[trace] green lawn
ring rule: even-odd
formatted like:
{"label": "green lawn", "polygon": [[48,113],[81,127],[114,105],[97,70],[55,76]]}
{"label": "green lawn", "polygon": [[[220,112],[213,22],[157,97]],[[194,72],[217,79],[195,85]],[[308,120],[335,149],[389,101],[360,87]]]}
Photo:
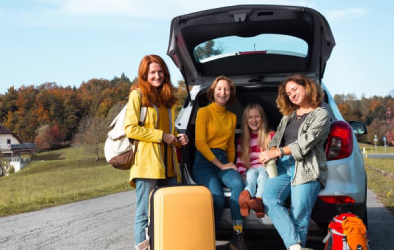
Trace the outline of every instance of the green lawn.
{"label": "green lawn", "polygon": [[394,154],[394,146],[389,146],[383,147],[385,146],[376,146],[375,148],[375,145],[367,144],[360,143],[359,146],[361,150],[362,153],[364,147],[365,149],[368,154],[371,153],[376,153],[383,154],[387,153],[388,154]]}
{"label": "green lawn", "polygon": [[378,198],[391,212],[394,216],[394,179],[390,178],[389,176],[385,176],[381,173],[375,170],[378,169],[382,170],[386,173],[393,175],[394,173],[394,159],[381,159],[365,158],[365,167],[367,172],[368,182],[368,188],[372,190],[378,197]]}
{"label": "green lawn", "polygon": [[128,183],[129,171],[116,170],[106,162],[103,155],[100,161],[95,161],[94,156],[86,152],[85,148],[81,147],[72,147],[38,154],[38,160],[31,163],[20,171],[9,176],[0,178],[0,216],[6,216],[26,212],[73,202],[105,195],[123,191],[132,190]]}

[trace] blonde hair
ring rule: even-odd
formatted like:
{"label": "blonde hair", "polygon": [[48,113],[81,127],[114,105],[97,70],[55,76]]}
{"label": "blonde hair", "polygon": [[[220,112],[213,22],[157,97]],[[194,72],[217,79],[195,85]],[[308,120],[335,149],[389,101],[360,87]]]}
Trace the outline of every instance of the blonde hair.
{"label": "blonde hair", "polygon": [[291,81],[295,82],[295,83],[304,87],[306,92],[309,103],[313,108],[315,108],[321,105],[324,95],[323,91],[320,85],[316,84],[313,80],[304,75],[290,75],[279,87],[278,92],[278,96],[276,102],[280,112],[284,115],[288,115],[294,111],[299,107],[292,103],[289,98],[286,92],[286,84]]}
{"label": "blonde hair", "polygon": [[250,133],[250,129],[248,123],[249,112],[253,109],[257,110],[261,118],[261,124],[258,130],[258,144],[261,151],[268,149],[269,139],[268,127],[266,118],[265,113],[261,105],[255,103],[251,103],[246,106],[243,113],[242,120],[242,132],[240,140],[241,150],[241,160],[243,164],[246,168],[249,168],[250,162],[250,140],[251,136]]}

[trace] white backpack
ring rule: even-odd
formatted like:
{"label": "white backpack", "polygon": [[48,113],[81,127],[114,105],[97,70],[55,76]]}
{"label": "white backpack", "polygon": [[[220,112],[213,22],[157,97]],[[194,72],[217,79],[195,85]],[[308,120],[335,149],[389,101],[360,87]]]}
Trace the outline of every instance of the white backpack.
{"label": "white backpack", "polygon": [[[136,150],[137,152],[138,145],[139,140],[132,139],[127,137],[124,128],[124,122],[126,114],[127,108],[127,103],[120,112],[111,123],[108,128],[109,132],[108,132],[106,141],[104,147],[104,152],[107,162],[111,164],[115,168],[119,169],[126,170],[130,169],[133,164]],[[147,107],[142,107],[141,105],[139,122],[138,126],[143,126],[145,119],[147,111]]]}

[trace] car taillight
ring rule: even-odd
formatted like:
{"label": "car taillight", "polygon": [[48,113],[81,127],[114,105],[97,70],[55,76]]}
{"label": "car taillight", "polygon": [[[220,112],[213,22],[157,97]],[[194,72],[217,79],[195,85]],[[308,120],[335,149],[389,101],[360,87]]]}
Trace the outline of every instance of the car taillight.
{"label": "car taillight", "polygon": [[176,149],[176,153],[178,161],[178,163],[181,163],[182,158],[181,155],[181,148],[177,147],[175,147]]}
{"label": "car taillight", "polygon": [[324,202],[330,204],[354,204],[355,202],[356,201],[352,198],[348,196],[319,196],[319,200],[320,199]]}
{"label": "car taillight", "polygon": [[353,137],[352,130],[351,126],[347,123],[343,121],[337,121],[332,124],[326,147],[327,160],[336,160],[348,157],[351,155],[353,148]]}

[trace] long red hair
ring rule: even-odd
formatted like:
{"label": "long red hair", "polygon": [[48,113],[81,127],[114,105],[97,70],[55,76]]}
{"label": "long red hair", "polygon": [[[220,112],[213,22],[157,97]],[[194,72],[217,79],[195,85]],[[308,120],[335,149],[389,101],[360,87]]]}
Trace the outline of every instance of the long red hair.
{"label": "long red hair", "polygon": [[[163,105],[169,108],[173,106],[178,100],[173,93],[175,93],[174,88],[171,82],[170,74],[167,66],[163,59],[157,55],[146,55],[141,61],[139,66],[138,75],[138,79],[137,83],[132,86],[131,90],[138,88],[142,91],[143,96],[142,101],[142,105],[147,107],[151,107],[154,105],[159,106]],[[163,82],[161,86],[157,88],[149,84],[147,80],[148,75],[149,71],[149,65],[152,63],[156,63],[160,65],[162,69],[164,74],[164,78]]]}

